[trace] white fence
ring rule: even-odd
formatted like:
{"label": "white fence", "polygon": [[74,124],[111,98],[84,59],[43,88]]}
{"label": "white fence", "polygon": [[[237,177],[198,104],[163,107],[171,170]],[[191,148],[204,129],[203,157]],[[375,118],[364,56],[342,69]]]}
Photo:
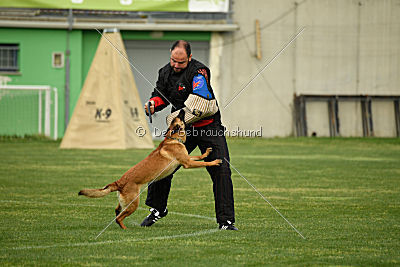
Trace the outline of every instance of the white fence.
{"label": "white fence", "polygon": [[0,90],[23,90],[38,91],[38,133],[42,135],[42,130],[43,120],[42,116],[43,110],[42,112],[43,91],[45,95],[44,98],[44,109],[45,107],[44,114],[44,135],[50,137],[51,133],[51,92],[53,89],[54,95],[54,119],[53,128],[54,126],[53,139],[57,140],[58,136],[58,97],[57,88],[53,88],[47,85],[43,86],[21,85],[0,85]]}

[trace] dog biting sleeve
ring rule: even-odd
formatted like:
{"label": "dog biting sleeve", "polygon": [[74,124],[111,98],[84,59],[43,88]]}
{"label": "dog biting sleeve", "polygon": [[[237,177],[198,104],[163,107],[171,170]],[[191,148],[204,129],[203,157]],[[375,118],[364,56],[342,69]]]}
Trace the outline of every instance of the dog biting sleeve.
{"label": "dog biting sleeve", "polygon": [[[207,117],[214,115],[218,110],[216,99],[214,99],[207,87],[206,81],[202,75],[197,76],[201,76],[196,79],[193,79],[193,93],[189,95],[187,99],[184,103],[185,107],[183,109],[185,112],[185,123],[191,124],[200,120]],[[173,119],[178,116],[180,110],[177,110],[169,115],[167,118],[167,125],[170,125]]]}
{"label": "dog biting sleeve", "polygon": [[[192,83],[192,93],[188,97],[184,103],[185,107],[181,110],[185,110],[185,123],[190,124],[201,120],[204,118],[214,115],[218,110],[218,106],[213,94],[210,91],[208,87],[207,78],[202,74],[198,74],[194,76]],[[178,116],[180,110],[177,110],[168,116],[166,120],[169,126],[174,118]]]}

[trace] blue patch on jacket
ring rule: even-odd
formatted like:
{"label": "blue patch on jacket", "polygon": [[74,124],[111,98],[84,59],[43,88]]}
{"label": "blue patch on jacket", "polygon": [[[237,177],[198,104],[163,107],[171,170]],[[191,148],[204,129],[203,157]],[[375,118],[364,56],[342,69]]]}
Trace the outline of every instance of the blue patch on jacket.
{"label": "blue patch on jacket", "polygon": [[207,99],[212,99],[212,95],[209,90],[207,84],[206,80],[204,76],[200,74],[197,74],[193,79],[193,84],[192,82],[193,89],[193,93],[194,93],[203,97]]}

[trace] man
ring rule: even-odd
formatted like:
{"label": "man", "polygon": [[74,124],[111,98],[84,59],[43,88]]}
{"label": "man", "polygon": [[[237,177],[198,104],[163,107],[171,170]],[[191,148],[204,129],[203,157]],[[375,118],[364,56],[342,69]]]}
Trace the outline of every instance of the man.
{"label": "man", "polygon": [[[227,230],[238,230],[234,225],[235,220],[234,209],[233,189],[229,164],[225,159],[229,160],[229,153],[224,133],[224,128],[221,123],[220,114],[210,82],[210,70],[202,63],[192,58],[190,44],[182,39],[174,43],[171,48],[170,62],[160,69],[155,89],[149,102],[150,108],[146,103],[145,108],[147,114],[157,112],[165,108],[168,104],[172,104],[171,113],[178,112],[182,109],[186,111],[185,121],[187,125],[187,138],[185,144],[189,154],[198,146],[203,154],[209,146],[213,151],[205,160],[210,161],[221,158],[224,162],[219,166],[207,167],[213,183],[216,217],[220,229]],[[146,204],[151,207],[150,212],[140,226],[151,226],[159,219],[166,216],[168,212],[167,205],[168,196],[170,191],[172,175],[149,185]],[[208,103],[202,106],[212,107],[215,102],[214,108],[207,110],[192,107],[188,100],[194,98],[196,103],[200,102]]]}

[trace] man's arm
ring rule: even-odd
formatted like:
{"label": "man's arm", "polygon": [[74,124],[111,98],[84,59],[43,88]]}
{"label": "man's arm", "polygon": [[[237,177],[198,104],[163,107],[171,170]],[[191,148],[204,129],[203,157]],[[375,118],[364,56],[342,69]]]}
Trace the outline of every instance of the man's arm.
{"label": "man's arm", "polygon": [[[163,80],[162,82],[161,72],[162,68],[159,71],[158,79],[156,83],[156,88],[155,86],[153,93],[152,91],[151,97],[149,101],[151,105],[150,109],[152,115],[155,111],[156,112],[160,111],[169,105],[169,101],[166,98],[166,85],[165,87]],[[147,114],[148,112],[148,103],[145,104],[145,110]]]}

